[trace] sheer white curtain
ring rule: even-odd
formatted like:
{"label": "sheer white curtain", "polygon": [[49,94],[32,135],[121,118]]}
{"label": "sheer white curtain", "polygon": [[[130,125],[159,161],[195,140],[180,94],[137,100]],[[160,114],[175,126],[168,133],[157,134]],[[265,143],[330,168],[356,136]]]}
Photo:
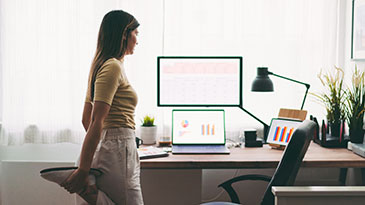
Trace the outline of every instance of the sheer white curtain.
{"label": "sheer white curtain", "polygon": [[73,142],[80,143],[84,136],[84,132],[81,123],[81,117],[86,90],[88,73],[93,55],[95,51],[98,31],[102,18],[108,11],[115,9],[123,9],[133,14],[141,8],[134,8],[137,4],[132,1],[110,0],[99,1],[79,0],[39,0],[35,1],[21,0],[0,0],[0,61],[2,93],[1,100],[2,109],[0,121],[2,121],[2,132],[0,140],[0,144],[12,145],[26,143],[40,143]]}
{"label": "sheer white curtain", "polygon": [[[219,0],[186,0],[182,1],[165,1],[165,22],[164,55],[216,55],[221,56],[226,55],[243,56],[243,97],[244,107],[258,117],[268,123],[272,117],[276,117],[280,108],[300,109],[305,90],[305,86],[271,76],[276,91],[272,93],[254,93],[250,91],[252,82],[256,75],[256,68],[264,66],[274,73],[308,83],[312,85],[310,91],[314,92],[321,87],[316,76],[321,68],[328,69],[333,67],[339,59],[336,55],[339,43],[345,43],[338,40],[338,32],[346,32],[338,27],[339,1],[335,0],[249,0],[233,0],[229,1]],[[255,120],[237,109],[228,109],[227,116],[230,125],[236,124],[239,126],[257,123]],[[324,108],[308,97],[304,108],[318,117],[325,117]]]}
{"label": "sheer white curtain", "polygon": [[[276,116],[280,107],[300,108],[305,89],[300,85],[272,77],[276,90],[273,94],[250,93],[250,85],[256,74],[256,67],[267,65],[272,72],[310,83],[312,92],[320,85],[316,75],[320,68],[330,68],[337,62],[338,34],[341,30],[338,25],[339,0],[232,0],[228,1],[220,0],[109,0],[99,1],[77,0],[39,0],[35,1],[19,0],[0,0],[0,47],[1,101],[0,118],[2,125],[0,144],[72,142],[80,143],[84,135],[81,119],[89,68],[95,49],[98,29],[104,14],[113,9],[123,9],[133,14],[141,24],[139,42],[134,55],[126,58],[126,72],[139,97],[136,115],[137,124],[143,115],[149,113],[157,116],[157,123],[164,126],[169,120],[169,109],[156,108],[156,57],[160,55],[243,55],[244,107],[268,123],[270,118]],[[245,125],[258,123],[236,108],[227,109],[227,125]],[[324,116],[324,109],[309,99],[304,107],[312,113]]]}

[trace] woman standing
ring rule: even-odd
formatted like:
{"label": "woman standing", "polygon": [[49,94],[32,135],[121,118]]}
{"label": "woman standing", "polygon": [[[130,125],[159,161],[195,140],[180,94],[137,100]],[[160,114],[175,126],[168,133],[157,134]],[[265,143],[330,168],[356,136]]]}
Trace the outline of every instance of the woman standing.
{"label": "woman standing", "polygon": [[[131,86],[124,71],[124,56],[132,54],[137,43],[138,28],[139,24],[133,16],[121,10],[117,10],[109,12],[105,15],[101,24],[99,32],[96,53],[90,70],[87,95],[84,107],[82,123],[87,132],[83,144],[78,168],[60,185],[71,193],[78,193],[84,200],[90,204],[119,204],[138,205],[143,204],[140,182],[140,164],[135,142],[135,130],[134,113],[137,102],[137,96],[134,90]],[[89,174],[91,168],[97,168],[103,173],[96,177]]]}

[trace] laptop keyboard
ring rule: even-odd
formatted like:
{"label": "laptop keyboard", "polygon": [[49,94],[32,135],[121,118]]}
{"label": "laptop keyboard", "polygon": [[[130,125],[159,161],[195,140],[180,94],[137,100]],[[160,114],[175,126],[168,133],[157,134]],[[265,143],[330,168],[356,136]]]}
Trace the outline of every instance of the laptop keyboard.
{"label": "laptop keyboard", "polygon": [[221,153],[221,152],[225,153],[227,152],[227,148],[223,145],[196,145],[192,146],[186,145],[174,145],[173,148],[173,152],[180,153],[178,152],[185,153]]}

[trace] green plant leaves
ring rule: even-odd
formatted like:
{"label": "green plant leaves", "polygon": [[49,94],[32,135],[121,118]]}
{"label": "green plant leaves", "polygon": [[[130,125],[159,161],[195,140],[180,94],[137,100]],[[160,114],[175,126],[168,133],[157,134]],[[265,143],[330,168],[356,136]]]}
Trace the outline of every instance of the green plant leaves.
{"label": "green plant leaves", "polygon": [[345,88],[343,83],[344,79],[344,73],[342,69],[335,66],[335,71],[333,74],[320,72],[318,76],[322,84],[326,89],[326,91],[321,93],[311,93],[315,98],[325,106],[327,113],[327,118],[328,122],[336,124],[336,122],[346,119],[350,130],[357,129],[362,129],[364,124],[363,122],[364,118],[365,110],[365,71],[358,70],[355,64],[355,70],[352,76],[352,81],[350,87]]}
{"label": "green plant leaves", "polygon": [[322,73],[322,69],[318,76],[323,86],[324,85],[327,91],[322,93],[317,94],[313,94],[319,101],[323,103],[326,109],[327,113],[327,120],[332,123],[335,123],[345,119],[346,114],[345,113],[345,92],[343,88],[344,73],[342,69],[335,66],[335,70],[334,75],[327,73]]}
{"label": "green plant leaves", "polygon": [[349,130],[354,130],[358,129],[362,130],[364,122],[363,122],[365,110],[365,71],[360,71],[358,70],[356,64],[355,66],[355,70],[353,74],[352,75],[352,86],[347,89],[346,92],[347,97],[346,100],[346,118],[349,125]]}
{"label": "green plant leaves", "polygon": [[144,120],[141,120],[142,124],[142,126],[154,126],[154,122],[155,118],[151,116],[147,115],[142,119]]}

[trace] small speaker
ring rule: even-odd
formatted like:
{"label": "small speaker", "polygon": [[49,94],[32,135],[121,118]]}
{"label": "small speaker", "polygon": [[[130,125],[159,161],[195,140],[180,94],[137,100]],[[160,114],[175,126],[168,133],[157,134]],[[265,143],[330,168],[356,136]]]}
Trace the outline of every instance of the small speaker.
{"label": "small speaker", "polygon": [[251,129],[247,130],[245,130],[244,133],[245,138],[245,142],[251,142],[256,141],[257,136],[256,131],[257,130]]}
{"label": "small speaker", "polygon": [[263,145],[262,140],[256,140],[254,141],[246,141],[245,143],[245,147],[262,147]]}

